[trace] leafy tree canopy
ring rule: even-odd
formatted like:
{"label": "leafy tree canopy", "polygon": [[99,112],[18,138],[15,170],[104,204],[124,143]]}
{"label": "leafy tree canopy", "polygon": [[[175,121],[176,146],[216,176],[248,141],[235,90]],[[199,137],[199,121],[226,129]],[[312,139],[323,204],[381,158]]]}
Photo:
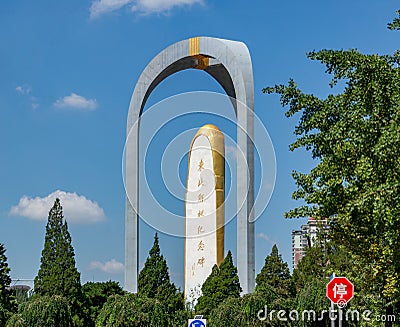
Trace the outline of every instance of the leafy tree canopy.
{"label": "leafy tree canopy", "polygon": [[400,30],[400,14],[400,10],[399,10],[396,12],[399,16],[399,17],[397,17],[393,20],[394,21],[388,24],[388,28],[392,30]]}
{"label": "leafy tree canopy", "polygon": [[111,280],[106,282],[88,282],[82,286],[83,302],[86,319],[85,322],[85,327],[94,326],[97,317],[101,309],[106,302],[109,296],[118,294],[123,296],[124,292],[118,282],[112,281]]}
{"label": "leafy tree canopy", "polygon": [[22,314],[15,313],[17,314],[13,314],[7,321],[6,327],[26,327],[25,323],[21,315]]}
{"label": "leafy tree canopy", "polygon": [[[222,302],[215,308],[211,312],[209,319],[210,326],[221,327],[230,326],[228,327],[243,326],[257,326],[261,327],[268,326],[294,326],[290,321],[282,321],[277,318],[277,312],[284,310],[288,312],[296,307],[292,305],[285,307],[276,304],[279,296],[275,293],[273,288],[267,285],[264,288],[263,292],[256,292],[244,295],[242,298],[231,297]],[[271,316],[269,316],[270,312],[276,312]],[[265,312],[265,308],[267,308],[267,312]]]}
{"label": "leafy tree canopy", "polygon": [[317,224],[317,230],[316,237],[313,241],[313,246],[307,248],[305,256],[300,261],[294,270],[292,276],[297,292],[301,291],[306,285],[314,280],[322,280],[326,281],[334,272],[337,275],[350,277],[354,263],[353,259],[349,253],[341,247],[334,244],[334,242],[330,240],[330,235],[329,230],[325,228],[322,224]]}
{"label": "leafy tree canopy", "polygon": [[126,294],[124,295],[114,295],[109,298],[101,310],[96,322],[96,327],[103,327],[107,326],[112,327],[152,327],[175,326],[182,326],[186,323],[187,325],[187,316],[178,311],[173,314],[169,313],[166,307],[161,302],[154,298],[148,298],[139,294]]}
{"label": "leafy tree canopy", "polygon": [[307,54],[310,59],[319,61],[326,65],[328,73],[332,75],[331,87],[335,86],[340,79],[345,85],[343,92],[322,99],[312,94],[304,94],[291,79],[288,84],[265,88],[264,93],[279,93],[282,105],[290,107],[285,114],[289,117],[299,113],[300,119],[295,131],[297,139],[291,146],[291,150],[302,147],[311,152],[313,158],[317,159],[315,167],[308,173],[294,172],[293,176],[298,186],[292,198],[305,200],[306,204],[287,212],[286,217],[328,217],[332,223],[332,238],[338,246],[342,246],[361,263],[364,286],[380,294],[391,304],[399,302],[400,280],[400,235],[397,228],[400,223],[400,86],[399,52],[393,55],[366,55],[354,50],[323,50]]}
{"label": "leafy tree canopy", "polygon": [[243,326],[245,321],[244,313],[242,309],[242,298],[232,298],[227,299],[219,304],[218,306],[211,311],[210,315],[208,320],[210,325],[217,327],[230,326]]}
{"label": "leafy tree canopy", "polygon": [[73,319],[70,307],[67,299],[57,295],[53,296],[42,296],[21,304],[17,314],[10,318],[7,326],[36,327],[40,326],[53,327],[73,327]]}

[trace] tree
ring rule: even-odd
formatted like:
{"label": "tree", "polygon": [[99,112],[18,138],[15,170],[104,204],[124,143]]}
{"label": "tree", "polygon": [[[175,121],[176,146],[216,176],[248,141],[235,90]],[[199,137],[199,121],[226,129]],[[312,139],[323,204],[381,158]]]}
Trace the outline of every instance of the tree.
{"label": "tree", "polygon": [[[297,295],[296,300],[296,305],[297,309],[300,314],[309,310],[315,310],[317,319],[312,318],[303,322],[305,326],[330,326],[330,320],[329,315],[326,311],[330,308],[330,302],[326,296],[326,286],[328,279],[324,279],[314,278],[301,289]],[[323,312],[325,309],[325,313]]]}
{"label": "tree", "polygon": [[291,146],[291,150],[302,147],[311,152],[313,158],[317,160],[314,168],[308,173],[294,172],[293,176],[298,188],[293,194],[293,199],[304,199],[307,204],[287,212],[286,217],[329,217],[332,228],[332,238],[337,245],[344,247],[359,264],[362,287],[380,295],[386,300],[387,314],[391,314],[394,305],[398,305],[400,298],[400,235],[397,227],[400,223],[400,133],[400,70],[397,66],[400,60],[399,52],[391,56],[368,55],[362,54],[355,50],[340,51],[323,50],[307,54],[310,59],[320,61],[326,65],[328,73],[333,75],[331,86],[334,87],[339,80],[344,81],[345,85],[343,92],[321,99],[311,94],[304,94],[291,79],[287,85],[277,85],[263,90],[268,93],[279,93],[283,107],[289,105],[288,118],[300,112],[301,118],[294,132],[298,138]]}
{"label": "tree", "polygon": [[103,306],[111,295],[121,295],[125,294],[118,282],[112,281],[111,280],[107,282],[88,282],[82,286],[82,293],[84,301],[83,302],[86,319],[85,324],[86,327],[95,326],[95,322],[98,315]]}
{"label": "tree", "polygon": [[393,22],[388,24],[388,28],[391,30],[400,30],[400,14],[400,10],[399,10],[396,12],[399,16],[399,17],[396,17],[393,21]]}
{"label": "tree", "polygon": [[233,263],[232,254],[230,250],[229,250],[224,260],[221,264],[219,268],[219,277],[223,283],[225,292],[224,292],[227,297],[239,297],[242,290],[239,281],[238,273],[236,268]]}
{"label": "tree", "polygon": [[198,300],[198,302],[195,307],[197,313],[207,315],[209,315],[212,309],[217,307],[222,302],[230,297],[239,298],[242,290],[240,286],[239,279],[237,273],[237,269],[233,264],[232,255],[229,250],[228,253],[224,260],[218,268],[217,264],[213,266],[211,274],[209,276],[202,285],[202,295]]}
{"label": "tree", "polygon": [[211,326],[219,327],[226,326],[244,326],[245,320],[242,308],[242,298],[232,298],[227,299],[219,304],[218,306],[211,311],[208,321]]}
{"label": "tree", "polygon": [[315,280],[324,280],[330,276],[334,272],[338,273],[340,272],[331,267],[333,262],[332,261],[336,262],[339,260],[332,260],[336,256],[333,256],[334,248],[332,243],[329,239],[328,230],[321,224],[317,224],[316,238],[309,242],[310,246],[305,249],[306,253],[297,265],[297,266],[293,271],[292,279],[297,293],[304,289],[305,286]]}
{"label": "tree", "polygon": [[17,314],[12,315],[7,321],[6,327],[26,327],[26,326],[22,317],[21,314],[15,313]]}
{"label": "tree", "polygon": [[11,278],[9,274],[10,273],[10,269],[7,262],[7,257],[5,253],[6,251],[4,244],[0,243],[0,325],[5,325],[8,317],[11,312],[15,311],[16,307],[15,300],[9,287],[11,283]]}
{"label": "tree", "polygon": [[57,295],[62,296],[68,299],[72,307],[73,313],[77,314],[82,301],[81,296],[80,274],[75,266],[74,250],[72,246],[72,242],[67,223],[64,219],[63,214],[62,207],[57,197],[49,213],[47,222],[44,248],[42,252],[41,263],[38,274],[34,281],[34,287],[35,293],[42,296],[49,295]]}
{"label": "tree", "polygon": [[293,271],[293,276],[292,276],[296,291],[299,292],[308,284],[315,280],[322,280],[330,276],[326,271],[328,261],[326,257],[321,248],[317,246],[312,247],[307,249],[304,257],[300,261],[297,266]]}
{"label": "tree", "polygon": [[198,299],[195,308],[196,313],[205,315],[207,316],[211,311],[214,308],[225,299],[224,293],[219,291],[219,289],[217,288],[220,281],[219,274],[219,267],[215,264],[212,268],[210,275],[206,279],[201,287],[202,295]]}
{"label": "tree", "polygon": [[[253,297],[249,297],[246,304],[249,308],[253,308],[251,311],[263,309],[265,307],[258,302],[258,307],[254,308],[254,300],[260,298],[264,298],[264,305],[266,305],[269,311],[274,310],[277,312],[281,310],[285,310],[288,312],[294,308],[294,304],[295,291],[292,278],[289,271],[288,264],[283,261],[282,257],[279,253],[277,246],[274,244],[271,251],[271,254],[265,258],[265,264],[256,278],[257,285]],[[265,323],[268,325],[288,325],[278,321],[277,317],[269,318]]]}
{"label": "tree", "polygon": [[258,289],[267,285],[273,287],[276,291],[279,294],[283,297],[288,297],[293,295],[293,287],[291,278],[288,266],[288,264],[282,260],[282,257],[279,253],[275,243],[272,248],[271,254],[265,258],[265,263],[262,269],[255,279],[257,284],[256,289]]}
{"label": "tree", "polygon": [[146,297],[158,299],[161,302],[167,307],[169,312],[173,312],[184,308],[184,304],[183,295],[170,280],[168,271],[168,267],[165,258],[161,254],[157,232],[154,238],[154,243],[149,253],[149,255],[142,270],[139,274],[138,281],[138,293]]}
{"label": "tree", "polygon": [[[264,291],[270,289],[271,293],[263,292],[256,292],[244,295],[242,298],[230,297],[222,302],[215,308],[213,308],[209,317],[209,322],[211,326],[219,327],[225,326],[229,327],[244,326],[265,326],[292,326],[291,322],[277,319],[277,314],[282,308],[271,306],[272,303],[277,302],[277,295],[270,286],[265,286]],[[286,310],[287,313],[294,308],[293,306]],[[270,315],[271,312],[276,314]]]}
{"label": "tree", "polygon": [[57,295],[52,296],[45,296],[37,297],[20,305],[18,312],[18,314],[14,314],[8,321],[7,326],[33,327],[43,326],[48,327],[73,327],[73,319],[70,307],[67,299]]}
{"label": "tree", "polygon": [[114,295],[109,298],[101,310],[96,322],[96,327],[103,327],[107,326],[112,327],[152,327],[171,326],[170,321],[173,317],[167,311],[160,301],[153,298],[151,299],[145,296],[138,294],[126,294],[124,295]]}

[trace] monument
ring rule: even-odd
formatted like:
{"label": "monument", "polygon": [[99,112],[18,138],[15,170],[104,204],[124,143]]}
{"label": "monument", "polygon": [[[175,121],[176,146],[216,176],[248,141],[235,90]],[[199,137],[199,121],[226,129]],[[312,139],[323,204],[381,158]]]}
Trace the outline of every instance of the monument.
{"label": "monument", "polygon": [[140,191],[139,182],[139,165],[141,161],[139,153],[139,129],[142,112],[148,98],[157,85],[166,78],[180,71],[188,69],[196,69],[206,72],[219,83],[231,99],[237,120],[237,152],[243,156],[238,156],[237,171],[237,265],[240,282],[244,294],[253,291],[255,284],[254,231],[254,148],[253,140],[254,132],[254,91],[252,67],[249,52],[245,43],[209,37],[194,37],[171,45],[154,57],[141,74],[133,92],[130,103],[127,121],[127,138],[125,154],[126,209],[125,224],[125,290],[132,292],[137,292],[137,284],[139,261],[139,244],[138,223],[140,215],[139,200]]}
{"label": "monument", "polygon": [[210,274],[214,265],[220,265],[224,257],[224,189],[225,169],[224,146],[224,137],[222,133],[216,126],[210,124],[202,127],[198,131],[192,141],[188,158],[188,170],[185,203],[185,258],[184,291],[186,302],[195,304],[201,293],[201,286]]}

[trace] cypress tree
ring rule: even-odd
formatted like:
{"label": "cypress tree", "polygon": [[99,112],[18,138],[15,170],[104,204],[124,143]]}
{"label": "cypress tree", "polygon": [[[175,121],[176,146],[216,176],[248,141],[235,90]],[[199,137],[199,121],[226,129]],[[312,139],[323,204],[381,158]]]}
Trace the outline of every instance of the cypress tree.
{"label": "cypress tree", "polygon": [[256,290],[267,287],[272,287],[279,294],[283,296],[290,296],[293,292],[293,285],[291,277],[287,263],[283,261],[282,257],[275,243],[272,248],[271,254],[265,258],[265,263],[260,273],[257,275],[256,280],[257,285]]}
{"label": "cypress tree", "polygon": [[7,261],[7,257],[5,254],[6,250],[4,244],[0,243],[0,325],[4,325],[10,313],[15,310],[16,306],[15,305],[15,301],[11,291],[7,288],[11,285],[11,278],[9,274],[10,270]]}
{"label": "cypress tree", "polygon": [[42,253],[40,269],[37,276],[34,281],[34,289],[36,294],[43,295],[59,295],[65,297],[70,301],[72,308],[76,307],[81,297],[81,293],[80,274],[75,266],[75,258],[74,250],[71,243],[72,242],[67,223],[64,219],[63,214],[62,207],[57,197],[49,213],[48,220],[46,227],[45,243]]}
{"label": "cypress tree", "polygon": [[143,270],[139,273],[138,282],[138,287],[139,293],[146,296],[150,298],[154,298],[157,293],[159,287],[169,282],[169,278],[168,269],[166,261],[160,251],[159,242],[157,232],[154,238],[154,242],[144,266]]}
{"label": "cypress tree", "polygon": [[224,260],[218,268],[217,264],[213,266],[211,274],[209,276],[202,285],[202,296],[199,298],[195,308],[197,313],[206,315],[209,315],[212,309],[216,308],[222,302],[229,298],[239,298],[242,290],[240,286],[239,279],[237,272],[237,268],[234,266],[231,251],[228,251],[228,253]]}
{"label": "cypress tree", "polygon": [[142,270],[139,274],[138,281],[138,291],[139,295],[157,299],[167,307],[169,312],[172,312],[178,310],[183,309],[184,305],[183,298],[183,294],[177,290],[176,286],[170,280],[167,263],[160,250],[158,236],[156,232],[154,239],[153,247],[151,249],[148,257]]}
{"label": "cypress tree", "polygon": [[224,260],[221,264],[219,268],[219,279],[224,290],[224,295],[225,293],[226,298],[231,297],[239,297],[242,290],[240,286],[237,270],[233,263],[232,254],[229,250],[228,253]]}

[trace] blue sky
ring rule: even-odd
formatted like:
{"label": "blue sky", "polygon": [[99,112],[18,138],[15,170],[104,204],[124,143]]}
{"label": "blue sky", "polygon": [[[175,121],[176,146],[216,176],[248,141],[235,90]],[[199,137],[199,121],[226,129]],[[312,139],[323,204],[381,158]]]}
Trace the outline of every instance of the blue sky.
{"label": "blue sky", "polygon": [[[304,220],[284,220],[283,213],[297,204],[290,197],[295,187],[290,174],[292,170],[308,171],[313,163],[308,154],[302,151],[289,152],[288,145],[294,140],[293,131],[296,120],[285,118],[277,96],[261,94],[264,86],[287,82],[292,76],[303,90],[323,97],[331,92],[323,65],[308,60],[305,55],[310,50],[356,48],[365,53],[393,53],[398,46],[399,34],[386,29],[386,25],[395,15],[398,4],[393,1],[269,1],[157,0],[129,0],[11,1],[2,1],[0,18],[0,241],[6,245],[12,278],[34,279],[39,267],[49,201],[56,195],[61,197],[76,253],[77,265],[84,281],[118,280],[123,284],[125,195],[122,173],[122,162],[128,106],[134,86],[142,70],[157,53],[172,43],[194,36],[211,36],[246,42],[252,56],[255,87],[255,111],[268,131],[275,149],[277,167],[276,184],[268,207],[256,223],[256,269],[258,274],[273,244],[277,244],[285,260],[291,264],[291,230],[299,227]],[[162,82],[150,96],[147,108],[165,98],[184,92],[199,90],[223,92],[214,80],[204,72],[191,70],[179,73]],[[181,287],[183,279],[183,239],[161,234],[160,239],[162,251],[168,262],[173,280]],[[140,262],[144,262],[153,240],[154,230],[142,222],[140,226]],[[236,252],[234,222],[226,226],[225,248]],[[200,127],[204,122],[190,115],[184,123],[190,128]],[[146,169],[160,171],[160,163],[156,156]],[[179,171],[186,171],[183,161]],[[179,211],[179,202],[173,207]]]}

